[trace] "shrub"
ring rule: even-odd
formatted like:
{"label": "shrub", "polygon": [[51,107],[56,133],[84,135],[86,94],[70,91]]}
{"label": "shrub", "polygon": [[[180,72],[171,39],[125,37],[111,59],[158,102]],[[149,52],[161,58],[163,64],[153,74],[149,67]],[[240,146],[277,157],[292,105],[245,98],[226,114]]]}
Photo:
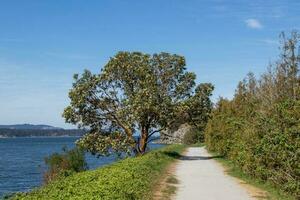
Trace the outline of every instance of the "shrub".
{"label": "shrub", "polygon": [[195,144],[197,143],[204,142],[204,133],[196,128],[192,128],[184,135],[183,139],[183,143],[187,145]]}
{"label": "shrub", "polygon": [[295,57],[295,47],[297,47],[297,39],[294,32],[291,39],[283,40],[283,52],[280,59],[276,64],[275,69],[271,69],[258,80],[254,78],[253,74],[249,74],[247,78],[239,83],[233,100],[220,99],[216,105],[212,113],[212,117],[209,121],[205,133],[205,138],[208,149],[219,153],[231,160],[246,173],[263,181],[268,181],[278,188],[296,197],[300,197],[300,135],[300,81],[299,66],[300,56]]}
{"label": "shrub", "polygon": [[20,193],[13,198],[15,199],[29,200],[68,199],[85,199],[114,200],[148,200],[152,198],[152,191],[153,187],[157,186],[158,180],[168,164],[179,156],[184,149],[184,145],[172,145],[153,151],[139,157],[129,158],[95,170],[90,170],[74,174],[62,179],[58,179],[40,188],[27,193]]}
{"label": "shrub", "polygon": [[62,153],[54,153],[48,157],[45,158],[45,162],[48,168],[44,175],[44,183],[48,183],[62,176],[65,177],[75,172],[78,172],[83,171],[87,169],[87,164],[85,160],[85,157],[84,152],[82,149],[76,148],[69,150],[68,149],[64,147]]}

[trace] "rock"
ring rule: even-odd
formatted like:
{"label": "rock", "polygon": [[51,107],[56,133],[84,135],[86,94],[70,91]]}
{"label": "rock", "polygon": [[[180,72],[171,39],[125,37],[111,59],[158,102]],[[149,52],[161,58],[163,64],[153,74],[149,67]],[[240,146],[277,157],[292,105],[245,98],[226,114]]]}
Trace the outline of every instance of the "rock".
{"label": "rock", "polygon": [[178,127],[175,127],[171,129],[166,130],[161,132],[160,140],[159,143],[168,144],[178,144],[182,143],[183,138],[186,133],[191,130],[192,127],[188,124],[182,124]]}

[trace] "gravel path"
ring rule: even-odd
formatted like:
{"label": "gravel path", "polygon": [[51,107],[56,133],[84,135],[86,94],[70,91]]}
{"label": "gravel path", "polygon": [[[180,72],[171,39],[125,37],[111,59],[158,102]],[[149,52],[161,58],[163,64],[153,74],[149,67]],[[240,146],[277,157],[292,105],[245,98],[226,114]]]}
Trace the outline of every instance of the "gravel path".
{"label": "gravel path", "polygon": [[177,186],[177,191],[174,197],[175,200],[241,200],[247,200],[254,199],[242,185],[235,179],[224,173],[224,169],[214,160],[204,147],[193,147],[188,149],[187,153],[185,155],[178,163],[176,168],[175,175],[179,182]]}

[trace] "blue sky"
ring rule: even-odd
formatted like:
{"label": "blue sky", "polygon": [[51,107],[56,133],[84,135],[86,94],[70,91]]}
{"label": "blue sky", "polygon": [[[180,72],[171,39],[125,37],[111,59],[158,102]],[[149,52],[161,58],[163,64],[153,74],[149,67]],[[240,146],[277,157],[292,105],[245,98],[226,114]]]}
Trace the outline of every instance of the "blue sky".
{"label": "blue sky", "polygon": [[281,31],[289,32],[294,29],[300,30],[300,0],[233,0],[229,1],[223,0],[164,0],[132,1],[126,0],[63,1],[55,0],[41,1],[37,0],[17,1],[0,1],[0,124],[30,123],[39,124],[48,124],[68,128],[73,127],[65,124],[61,114],[64,108],[68,103],[68,91],[71,87],[73,74],[82,72],[86,68],[94,72],[99,72],[101,67],[108,61],[109,57],[121,50],[146,52],[151,53],[164,51],[186,56],[188,70],[196,72],[197,76],[197,82],[211,82],[215,85],[214,100],[221,96],[231,98],[238,82],[251,70],[258,75],[265,70],[269,62],[274,61],[278,53],[278,36]]}

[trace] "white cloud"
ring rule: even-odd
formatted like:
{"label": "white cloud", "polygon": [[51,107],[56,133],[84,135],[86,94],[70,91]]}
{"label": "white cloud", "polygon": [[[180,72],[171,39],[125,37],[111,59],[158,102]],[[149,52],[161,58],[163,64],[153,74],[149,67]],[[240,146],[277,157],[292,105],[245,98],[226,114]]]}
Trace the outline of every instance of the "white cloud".
{"label": "white cloud", "polygon": [[256,19],[247,19],[245,22],[248,27],[254,29],[259,29],[263,28],[263,25],[260,23],[262,22],[260,22]]}

